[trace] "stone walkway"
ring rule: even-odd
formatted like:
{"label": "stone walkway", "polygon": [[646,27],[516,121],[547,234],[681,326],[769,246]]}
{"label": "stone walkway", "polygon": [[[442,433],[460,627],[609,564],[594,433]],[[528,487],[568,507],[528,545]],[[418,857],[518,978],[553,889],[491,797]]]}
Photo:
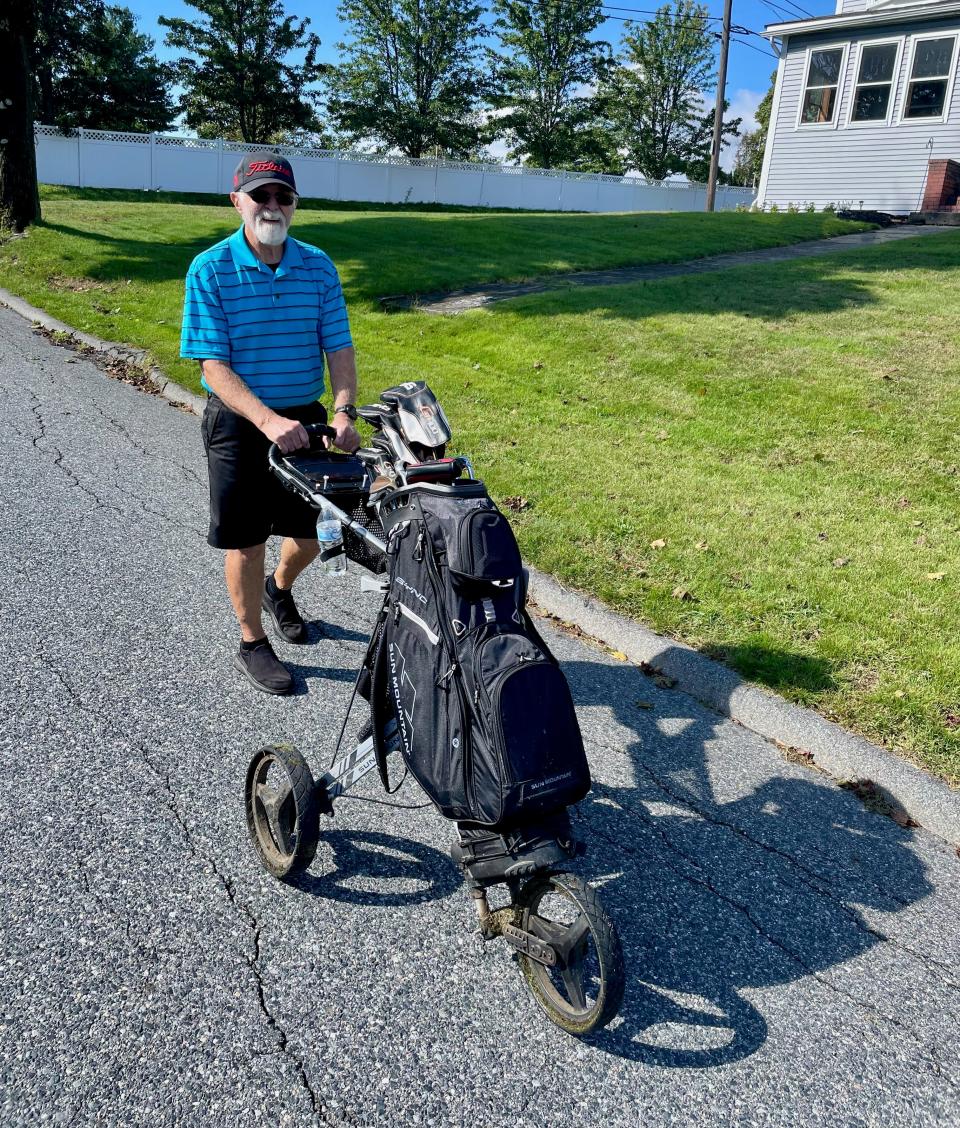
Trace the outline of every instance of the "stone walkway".
{"label": "stone walkway", "polygon": [[483,284],[464,288],[450,293],[381,298],[381,305],[388,313],[416,309],[424,313],[452,315],[513,298],[574,286],[618,285],[685,275],[709,273],[751,264],[788,261],[947,232],[955,228],[936,226],[897,226],[888,228],[783,246],[713,256],[684,262],[564,273],[524,282]]}

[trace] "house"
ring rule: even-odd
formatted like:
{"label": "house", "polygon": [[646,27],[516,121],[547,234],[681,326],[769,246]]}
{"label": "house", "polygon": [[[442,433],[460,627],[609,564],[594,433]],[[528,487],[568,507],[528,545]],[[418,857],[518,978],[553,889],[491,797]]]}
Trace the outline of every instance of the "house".
{"label": "house", "polygon": [[764,30],[780,56],[757,203],[765,206],[830,205],[900,214],[955,207],[960,189],[960,93],[957,84],[960,2],[921,0],[837,0],[836,14],[770,25]]}

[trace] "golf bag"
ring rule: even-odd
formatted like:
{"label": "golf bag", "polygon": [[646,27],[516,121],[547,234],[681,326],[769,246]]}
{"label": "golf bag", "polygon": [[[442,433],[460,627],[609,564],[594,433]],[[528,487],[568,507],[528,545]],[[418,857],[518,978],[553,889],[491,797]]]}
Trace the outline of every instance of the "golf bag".
{"label": "golf bag", "polygon": [[371,702],[375,745],[382,778],[387,785],[383,732],[390,719],[396,717],[401,751],[407,767],[445,817],[500,831],[558,811],[583,798],[591,788],[589,770],[569,688],[562,672],[525,610],[526,580],[515,535],[478,480],[470,480],[447,486],[417,485],[405,489],[403,502],[384,514],[389,582],[384,605],[368,651],[362,689]]}

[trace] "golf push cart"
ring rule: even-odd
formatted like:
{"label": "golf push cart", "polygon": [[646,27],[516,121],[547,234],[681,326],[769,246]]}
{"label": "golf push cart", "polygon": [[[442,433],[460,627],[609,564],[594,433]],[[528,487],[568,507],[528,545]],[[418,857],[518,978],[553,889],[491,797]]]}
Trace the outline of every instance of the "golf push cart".
{"label": "golf push cart", "polygon": [[[384,390],[378,403],[358,408],[358,415],[374,429],[369,445],[350,455],[329,450],[322,441],[335,433],[322,425],[307,426],[311,447],[284,456],[274,444],[268,454],[271,470],[326,521],[339,520],[343,542],[321,552],[321,558],[341,551],[362,570],[361,590],[383,593],[383,601],[328,770],[316,780],[302,753],[285,743],[259,749],[249,765],[245,789],[246,817],[252,844],[263,866],[279,879],[291,879],[310,865],[317,851],[321,816],[333,817],[336,800],[376,768],[388,793],[391,765],[403,763],[443,816],[455,822],[458,834],[451,851],[475,906],[483,941],[501,937],[515,949],[526,984],[551,1021],[580,1037],[608,1023],[618,1011],[625,987],[621,942],[594,889],[569,869],[583,849],[571,830],[568,808],[590,789],[589,773],[567,683],[525,609],[526,579],[512,532],[465,458],[445,455],[451,432],[443,411],[427,384],[417,381]],[[354,747],[339,753],[348,718],[358,695],[364,700],[365,720]],[[503,885],[510,897],[505,907],[491,908],[487,891]]]}

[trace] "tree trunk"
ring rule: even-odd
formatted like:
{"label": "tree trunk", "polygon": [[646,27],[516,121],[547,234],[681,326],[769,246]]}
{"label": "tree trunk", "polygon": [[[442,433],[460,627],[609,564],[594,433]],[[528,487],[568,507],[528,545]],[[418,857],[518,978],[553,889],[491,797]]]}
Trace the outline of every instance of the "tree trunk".
{"label": "tree trunk", "polygon": [[10,5],[7,14],[0,16],[0,227],[12,227],[17,233],[40,219],[40,205],[37,183],[33,112],[28,58],[33,32],[32,3]]}

